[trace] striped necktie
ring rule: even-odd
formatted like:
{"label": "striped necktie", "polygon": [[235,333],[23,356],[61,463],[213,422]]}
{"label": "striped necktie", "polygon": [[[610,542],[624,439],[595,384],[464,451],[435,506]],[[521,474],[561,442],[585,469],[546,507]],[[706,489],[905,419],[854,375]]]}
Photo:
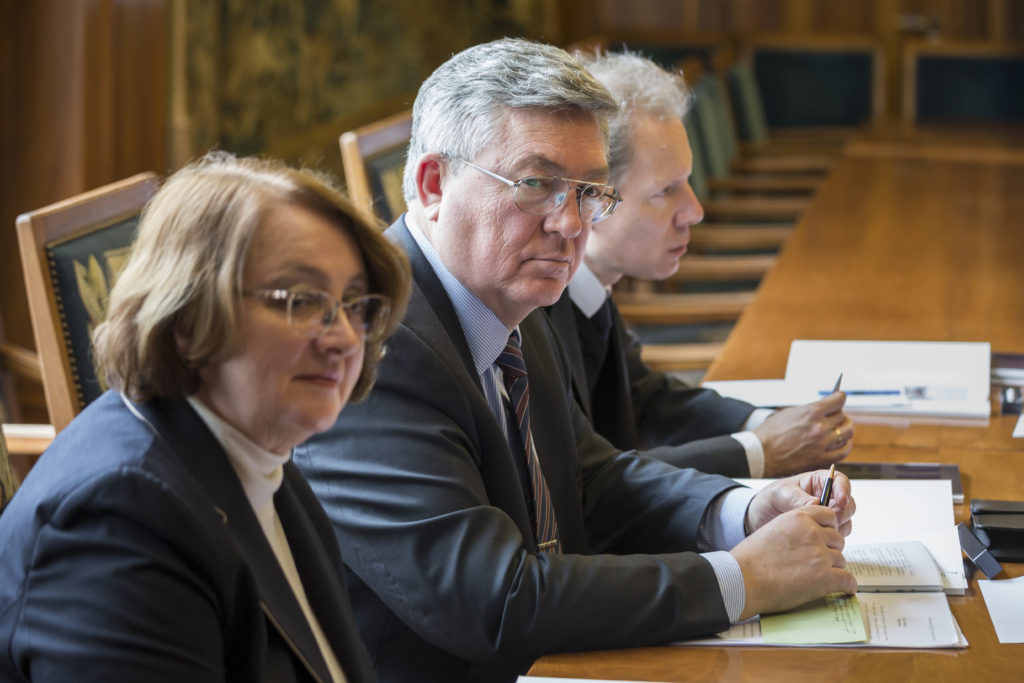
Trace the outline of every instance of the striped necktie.
{"label": "striped necktie", "polygon": [[517,332],[510,334],[508,343],[496,361],[502,372],[508,397],[514,412],[522,442],[531,484],[533,502],[535,510],[535,538],[540,552],[553,552],[557,553],[561,551],[557,526],[548,488],[535,452],[530,427],[529,398],[529,387],[526,369]]}

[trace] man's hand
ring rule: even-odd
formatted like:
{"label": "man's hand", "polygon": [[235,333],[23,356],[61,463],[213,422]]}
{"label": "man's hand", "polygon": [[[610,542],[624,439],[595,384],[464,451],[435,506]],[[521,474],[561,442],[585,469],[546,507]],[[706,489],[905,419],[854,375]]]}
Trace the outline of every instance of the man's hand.
{"label": "man's hand", "polygon": [[808,505],[777,516],[730,551],[737,561],[743,574],[745,589],[745,603],[740,619],[744,620],[758,614],[784,611],[833,592],[856,593],[857,582],[851,573],[845,569],[846,563],[841,551],[845,541],[837,529],[836,511],[817,505]]}
{"label": "man's hand", "polygon": [[842,411],[846,397],[845,393],[838,391],[817,401],[804,405],[781,409],[752,430],[762,443],[765,456],[764,477],[775,477],[813,469],[843,460],[852,450],[853,424]]}
{"label": "man's hand", "polygon": [[[754,497],[748,508],[746,518],[746,528],[751,532],[756,531],[778,517],[789,511],[810,506],[821,507],[819,503],[828,475],[828,470],[818,470],[778,480],[767,485]],[[851,493],[850,481],[843,473],[835,472],[832,494],[828,509],[833,512],[835,522],[834,526],[843,537],[848,536],[852,529],[852,518],[857,507]]]}

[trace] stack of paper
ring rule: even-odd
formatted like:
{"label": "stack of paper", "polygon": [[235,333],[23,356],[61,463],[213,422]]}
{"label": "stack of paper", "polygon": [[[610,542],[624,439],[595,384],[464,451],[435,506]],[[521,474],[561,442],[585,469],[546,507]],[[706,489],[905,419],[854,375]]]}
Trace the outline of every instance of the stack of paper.
{"label": "stack of paper", "polygon": [[851,480],[851,488],[858,507],[853,519],[852,532],[846,539],[846,546],[853,547],[861,545],[918,540],[927,548],[938,567],[942,577],[943,590],[950,595],[964,595],[967,584],[954,516],[951,485],[948,480]]}
{"label": "stack of paper", "polygon": [[829,393],[837,376],[843,374],[842,389],[847,393],[846,410],[850,412],[939,417],[987,418],[990,414],[990,345],[986,342],[926,342],[794,340],[791,347],[784,380],[769,379],[707,382],[703,385],[723,395],[739,399],[761,407],[780,407],[807,403]]}

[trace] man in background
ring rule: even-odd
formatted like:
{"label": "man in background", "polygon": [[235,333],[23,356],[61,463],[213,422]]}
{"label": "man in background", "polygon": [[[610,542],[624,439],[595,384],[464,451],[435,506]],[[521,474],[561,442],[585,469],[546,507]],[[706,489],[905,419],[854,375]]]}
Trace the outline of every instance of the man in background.
{"label": "man in background", "polygon": [[846,396],[839,391],[811,404],[773,412],[720,396],[711,390],[691,387],[671,375],[650,370],[641,359],[641,345],[626,327],[610,295],[611,287],[624,276],[659,281],[675,273],[689,241],[691,228],[703,219],[703,210],[688,182],[693,165],[690,144],[682,121],[692,98],[681,74],[670,73],[637,53],[609,53],[583,59],[584,66],[615,96],[621,109],[610,121],[609,159],[610,179],[626,199],[611,218],[592,227],[583,262],[558,302],[547,309],[565,345],[573,367],[573,385],[578,399],[599,433],[621,449],[646,448],[648,454],[676,464],[732,476],[775,477],[825,466],[845,458],[852,450],[853,425],[842,411]]}

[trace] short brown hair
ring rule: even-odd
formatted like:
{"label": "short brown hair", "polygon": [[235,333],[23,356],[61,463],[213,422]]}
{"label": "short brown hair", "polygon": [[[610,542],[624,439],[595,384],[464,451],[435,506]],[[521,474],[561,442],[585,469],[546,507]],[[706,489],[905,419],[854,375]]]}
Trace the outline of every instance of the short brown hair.
{"label": "short brown hair", "polygon": [[[377,365],[384,352],[384,340],[404,315],[411,285],[408,258],[363,217],[360,211],[325,178],[312,171],[292,169],[275,160],[236,157],[222,152],[215,152],[171,175],[144,210],[130,257],[111,292],[107,318],[92,334],[96,359],[110,386],[140,400],[157,397],[182,398],[199,390],[199,367],[230,356],[239,346],[238,321],[244,268],[255,233],[275,207],[290,205],[309,210],[345,231],[356,242],[366,267],[369,292],[385,295],[392,304],[385,334],[379,339],[367,339],[362,371],[349,400],[360,401],[372,387]],[[187,340],[180,350],[176,334]]]}

